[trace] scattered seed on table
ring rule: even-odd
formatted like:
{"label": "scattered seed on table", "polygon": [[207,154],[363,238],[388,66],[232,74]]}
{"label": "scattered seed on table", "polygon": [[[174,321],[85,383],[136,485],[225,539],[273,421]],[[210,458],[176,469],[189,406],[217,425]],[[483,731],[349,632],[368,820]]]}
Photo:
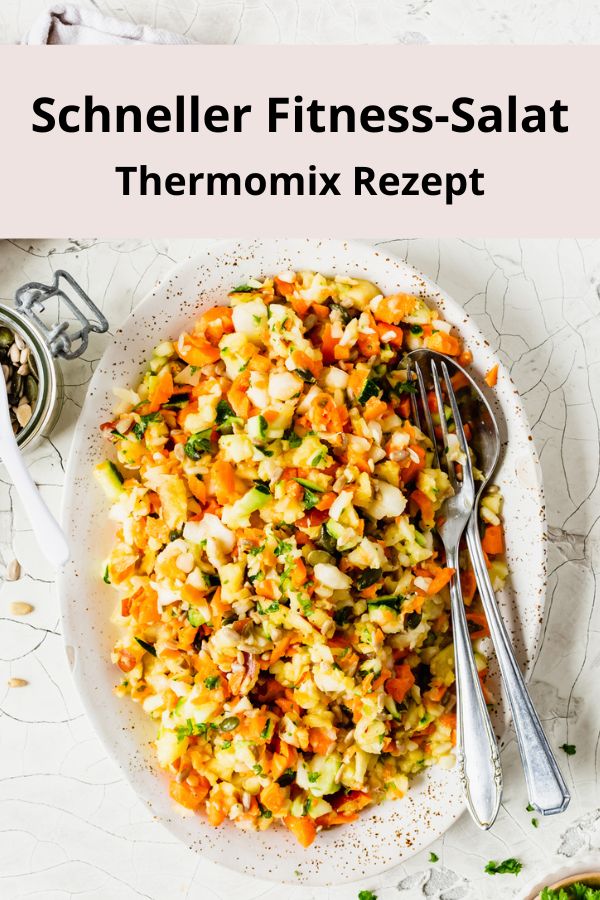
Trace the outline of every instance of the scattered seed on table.
{"label": "scattered seed on table", "polygon": [[20,601],[15,602],[11,603],[10,608],[11,613],[18,616],[24,616],[30,614],[33,610],[33,606],[28,603]]}
{"label": "scattered seed on table", "polygon": [[11,582],[19,580],[21,575],[21,568],[20,564],[16,558],[13,558],[8,564],[6,571],[6,580]]}
{"label": "scattered seed on table", "polygon": [[12,688],[24,687],[28,685],[28,681],[24,679],[20,678],[11,678],[8,682],[8,686]]}

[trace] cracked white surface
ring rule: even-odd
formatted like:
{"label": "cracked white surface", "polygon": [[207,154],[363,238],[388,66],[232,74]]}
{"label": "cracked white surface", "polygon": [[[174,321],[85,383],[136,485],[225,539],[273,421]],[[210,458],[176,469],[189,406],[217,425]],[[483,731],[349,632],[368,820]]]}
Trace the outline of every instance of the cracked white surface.
{"label": "cracked white surface", "polygon": [[[380,0],[188,0],[77,0],[77,4],[124,20],[182,33],[199,43],[241,43],[260,44],[283,43],[323,44],[332,43],[531,43],[597,43],[600,39],[600,20],[594,0],[553,0],[552,4],[526,0]],[[52,5],[51,0],[4,0],[0,6],[0,42],[11,43],[21,40],[36,17]]]}
{"label": "cracked white surface", "polygon": [[[543,467],[550,532],[548,604],[543,646],[535,668],[532,689],[554,748],[565,742],[577,745],[576,756],[558,755],[574,798],[567,813],[532,826],[514,740],[503,753],[506,789],[503,807],[493,833],[480,833],[465,816],[432,847],[440,861],[430,865],[428,851],[366,883],[333,889],[284,888],[289,900],[350,900],[366,887],[376,891],[379,899],[488,900],[523,896],[525,885],[594,851],[600,864],[600,800],[596,777],[600,740],[600,707],[596,699],[600,657],[597,647],[600,610],[594,607],[600,564],[599,410],[600,397],[600,241],[436,241],[400,239],[381,243],[431,276],[472,314],[511,372],[525,402]],[[277,900],[283,889],[229,872],[195,857],[154,822],[105,754],[78,705],[63,649],[51,571],[38,553],[22,509],[0,467],[0,554],[5,563],[15,554],[23,564],[23,579],[0,586],[0,895],[6,900],[33,896],[49,900],[66,900],[76,894],[85,900],[200,898],[208,900]],[[15,289],[27,280],[49,281],[54,268],[67,268],[117,325],[173,263],[207,245],[208,241],[22,241],[0,241],[0,301],[11,302]],[[57,509],[70,437],[91,373],[108,337],[94,335],[84,360],[63,365],[67,399],[53,438],[27,455],[31,471],[51,505]],[[485,862],[511,856],[521,859],[525,868],[519,877],[484,875]],[[25,600],[36,607],[28,618],[12,618],[9,609],[12,600]],[[29,687],[10,690],[5,686],[10,676],[28,679]]]}

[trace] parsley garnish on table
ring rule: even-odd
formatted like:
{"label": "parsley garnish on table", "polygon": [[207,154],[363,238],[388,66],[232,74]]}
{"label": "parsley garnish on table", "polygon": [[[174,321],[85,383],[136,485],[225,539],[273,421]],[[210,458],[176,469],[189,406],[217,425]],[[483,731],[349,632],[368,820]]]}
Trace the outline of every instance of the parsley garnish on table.
{"label": "parsley garnish on table", "polygon": [[514,858],[509,858],[499,863],[495,861],[489,861],[485,867],[485,872],[490,875],[501,874],[511,874],[518,875],[522,868],[522,863]]}
{"label": "parsley garnish on table", "polygon": [[358,895],[358,900],[377,900],[377,897],[375,893],[369,890],[361,890]]}
{"label": "parsley garnish on table", "polygon": [[576,753],[576,746],[571,744],[564,743],[560,748],[561,749],[568,755],[575,755]]}

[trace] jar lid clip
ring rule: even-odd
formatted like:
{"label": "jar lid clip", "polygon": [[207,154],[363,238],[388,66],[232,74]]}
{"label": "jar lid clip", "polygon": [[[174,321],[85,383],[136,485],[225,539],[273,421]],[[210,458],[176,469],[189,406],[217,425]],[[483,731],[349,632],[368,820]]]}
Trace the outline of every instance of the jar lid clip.
{"label": "jar lid clip", "polygon": [[[35,323],[43,335],[53,355],[69,360],[79,357],[86,350],[90,332],[103,333],[108,330],[108,321],[100,310],[72,276],[64,270],[56,270],[54,274],[54,282],[49,285],[37,282],[29,282],[17,289],[15,296],[15,305],[18,310]],[[46,326],[38,314],[45,310],[45,302],[55,297],[60,305],[63,301],[76,319],[74,330],[69,331],[70,325],[69,321],[59,321],[50,327]],[[61,286],[61,280],[67,283],[82,305],[83,310]],[[84,313],[86,309],[90,317]]]}

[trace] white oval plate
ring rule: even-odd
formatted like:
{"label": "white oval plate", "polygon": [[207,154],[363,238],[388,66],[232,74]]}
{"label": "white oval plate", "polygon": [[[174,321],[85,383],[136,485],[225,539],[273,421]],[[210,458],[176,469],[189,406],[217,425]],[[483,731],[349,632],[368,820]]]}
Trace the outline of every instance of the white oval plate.
{"label": "white oval plate", "polygon": [[[116,630],[109,620],[114,596],[99,576],[112,540],[113,528],[106,514],[106,502],[92,476],[92,467],[106,456],[106,445],[98,431],[99,424],[110,419],[114,403],[113,386],[134,386],[154,346],[166,338],[175,338],[203,309],[222,302],[231,288],[249,278],[294,269],[310,269],[329,274],[347,274],[375,281],[385,294],[401,290],[430,298],[459,330],[475,357],[474,369],[483,375],[497,360],[474,323],[456,303],[429,280],[399,259],[394,259],[366,244],[329,241],[272,239],[221,243],[176,268],[136,309],[116,333],[95,372],[75,431],[67,471],[62,520],[72,546],[72,560],[58,580],[65,638],[73,664],[74,675],[85,708],[105,746],[159,821],[193,850],[236,871],[272,880],[315,885],[334,884],[373,875],[415,854],[451,826],[464,809],[457,774],[435,767],[414,781],[405,799],[367,810],[355,824],[321,833],[311,847],[304,851],[284,828],[275,827],[259,834],[238,831],[230,822],[213,829],[199,816],[181,814],[168,796],[166,777],[155,764],[150,743],[156,726],[133,704],[115,697],[112,690],[119,677],[109,658]],[[545,590],[545,524],[539,466],[520,399],[504,370],[490,399],[500,411],[510,437],[496,481],[504,492],[507,541],[511,583],[499,600],[523,665],[530,666],[537,648]],[[501,703],[494,723],[499,734],[507,727]]]}

